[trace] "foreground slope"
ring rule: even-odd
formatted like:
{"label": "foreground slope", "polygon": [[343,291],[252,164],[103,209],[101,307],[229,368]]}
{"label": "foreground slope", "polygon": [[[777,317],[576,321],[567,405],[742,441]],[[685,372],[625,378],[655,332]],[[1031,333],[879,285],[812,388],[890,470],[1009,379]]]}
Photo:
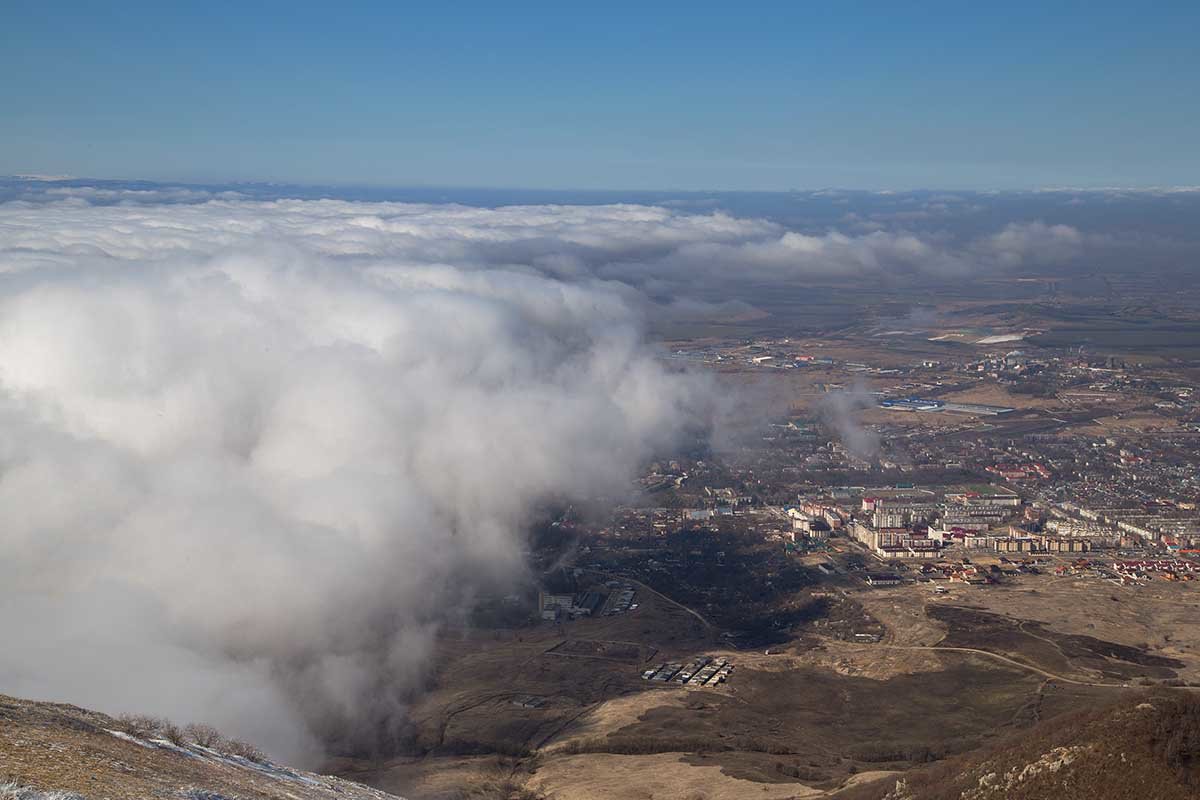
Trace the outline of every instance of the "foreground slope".
{"label": "foreground slope", "polygon": [[1118,800],[1138,798],[1177,800],[1200,797],[1200,697],[1189,690],[1140,695],[1097,710],[1072,713],[1053,718],[995,744],[924,769],[908,772],[899,780],[892,778],[839,793],[838,800]]}
{"label": "foreground slope", "polygon": [[318,775],[220,752],[193,744],[174,744],[162,738],[130,736],[119,721],[108,716],[72,706],[33,702],[0,695],[0,790],[0,797],[43,797],[54,791],[91,800],[142,800],[146,798],[177,798],[191,800],[393,800],[395,796],[335,777]]}

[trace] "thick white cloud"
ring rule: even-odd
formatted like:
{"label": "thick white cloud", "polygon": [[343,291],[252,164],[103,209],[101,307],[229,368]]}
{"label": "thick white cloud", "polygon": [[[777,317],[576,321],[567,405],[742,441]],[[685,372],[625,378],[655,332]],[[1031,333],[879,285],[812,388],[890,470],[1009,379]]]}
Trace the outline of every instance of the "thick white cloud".
{"label": "thick white cloud", "polygon": [[39,255],[87,252],[119,258],[159,258],[172,251],[210,255],[249,242],[281,241],[324,255],[386,257],[417,263],[463,266],[504,264],[534,265],[545,272],[620,257],[661,255],[690,242],[747,241],[781,233],[779,227],[765,221],[737,219],[723,214],[689,215],[649,206],[515,206],[492,209],[453,205],[287,200],[260,202],[221,200],[189,205],[93,206],[85,202],[86,194],[58,204],[11,203],[0,216],[0,235],[9,269],[22,267],[21,250],[30,260]]}
{"label": "thick white cloud", "polygon": [[[473,268],[496,266],[563,279],[601,278],[642,287],[683,289],[698,280],[767,279],[886,274],[972,275],[979,272],[1068,262],[1078,257],[1088,238],[1073,227],[1036,222],[1010,224],[999,232],[956,245],[950,236],[919,235],[901,230],[875,230],[853,235],[835,230],[806,234],[763,220],[738,218],[722,213],[693,214],[656,206],[511,206],[492,209],[454,205],[289,200],[249,201],[226,197],[201,203],[153,204],[153,197],[196,190],[143,190],[129,194],[153,196],[101,207],[91,205],[97,190],[80,187],[54,190],[70,198],[56,203],[9,203],[0,214],[0,270],[13,271],[59,263],[84,255],[156,260],[177,256],[216,255],[227,249],[278,242],[330,257],[385,258],[405,266]],[[37,194],[42,202],[60,195]]]}
{"label": "thick white cloud", "polygon": [[817,236],[788,231],[772,237],[732,243],[710,242],[688,244],[661,261],[661,267],[680,277],[700,271],[708,277],[751,278],[770,281],[814,277],[856,276],[886,273],[941,273],[962,270],[962,262],[957,256],[911,234],[878,231],[853,237],[836,231]]}
{"label": "thick white cloud", "polygon": [[[685,423],[699,383],[667,372],[641,343],[638,318],[621,294],[594,281],[564,282],[525,265],[483,268],[497,243],[521,239],[520,211],[506,211],[485,226],[476,210],[356,206],[348,203],[225,203],[141,208],[66,205],[0,207],[0,628],[0,691],[214,722],[292,757],[315,745],[314,737],[371,735],[399,722],[405,693],[419,677],[435,625],[473,589],[519,573],[522,529],[542,502],[623,490],[632,469]],[[615,208],[603,211],[593,230],[577,211],[528,212],[537,238],[607,247],[601,228],[650,226],[655,210]],[[678,236],[666,225],[648,238]]]}
{"label": "thick white cloud", "polygon": [[0,204],[0,631],[0,691],[213,722],[291,757],[312,751],[318,739],[377,736],[401,723],[405,692],[418,682],[436,625],[478,586],[519,574],[521,532],[541,503],[624,488],[631,469],[674,436],[704,401],[700,379],[667,373],[641,342],[640,288],[671,289],[676,306],[694,285],[749,275],[790,281],[810,275],[969,271],[970,264],[1026,263],[1046,249],[1070,256],[1071,235],[1059,229],[1013,229],[959,251],[903,233],[802,235],[765,221],[630,205],[475,208],[465,206],[228,198],[189,204],[190,197],[111,197],[64,189],[71,197]]}

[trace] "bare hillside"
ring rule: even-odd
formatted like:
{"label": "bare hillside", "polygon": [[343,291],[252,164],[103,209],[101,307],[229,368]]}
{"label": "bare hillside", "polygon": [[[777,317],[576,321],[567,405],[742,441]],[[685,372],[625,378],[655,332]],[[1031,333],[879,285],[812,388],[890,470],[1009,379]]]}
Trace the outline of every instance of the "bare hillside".
{"label": "bare hillside", "polygon": [[0,695],[0,800],[144,800],[150,798],[198,800],[395,800],[395,796],[342,779],[304,772],[273,764],[243,744],[233,748],[200,745],[191,737],[138,730],[127,721],[72,706],[28,701]]}
{"label": "bare hillside", "polygon": [[1200,797],[1200,698],[1190,692],[1162,693],[1127,699],[1108,707],[1058,716],[988,747],[927,767],[838,794],[839,800],[1134,800],[1182,800]]}

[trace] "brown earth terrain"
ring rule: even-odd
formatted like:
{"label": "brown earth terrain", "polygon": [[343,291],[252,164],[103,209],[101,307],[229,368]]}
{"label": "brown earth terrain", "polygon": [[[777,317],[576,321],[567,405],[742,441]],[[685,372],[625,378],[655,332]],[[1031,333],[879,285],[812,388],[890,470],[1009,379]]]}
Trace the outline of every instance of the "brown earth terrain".
{"label": "brown earth terrain", "polygon": [[[494,642],[445,642],[437,689],[416,709],[427,751],[380,762],[343,762],[342,775],[415,798],[500,797],[518,789],[529,797],[585,798],[806,797],[837,796],[863,784],[863,773],[904,774],[925,763],[963,755],[1063,713],[1109,703],[1142,691],[1142,683],[1189,679],[1200,665],[1190,641],[1175,641],[1170,631],[1193,607],[1185,586],[1154,585],[1112,600],[1111,584],[1039,575],[996,587],[954,586],[946,596],[919,585],[848,593],[844,602],[857,604],[886,631],[878,643],[855,643],[823,632],[820,619],[807,624],[788,645],[764,651],[723,648],[712,632],[672,601],[646,593],[639,608],[627,615],[537,627]],[[643,665],[604,656],[615,648],[606,642],[639,643],[654,664],[704,653],[728,658],[737,666],[729,682],[718,688],[652,684],[638,677]],[[525,694],[546,698],[538,709],[516,705]],[[504,740],[505,753],[489,752],[483,743]],[[555,650],[576,652],[582,657],[562,657]],[[1190,688],[1170,690],[1190,697]],[[1033,606],[1038,614],[1018,615]]]}
{"label": "brown earth terrain", "polygon": [[127,724],[106,715],[67,705],[40,703],[0,695],[0,782],[38,791],[72,793],[86,800],[145,800],[149,798],[179,798],[185,800],[388,800],[393,795],[337,777],[310,773],[279,766],[264,759],[254,760],[189,743],[148,736],[144,738],[126,733]]}
{"label": "brown earth terrain", "polygon": [[1000,740],[978,751],[897,777],[891,776],[853,788],[838,796],[844,800],[1076,800],[1153,798],[1157,800],[1182,800],[1200,795],[1200,699],[1196,695],[1155,693],[1126,696],[1115,703],[1062,715]]}

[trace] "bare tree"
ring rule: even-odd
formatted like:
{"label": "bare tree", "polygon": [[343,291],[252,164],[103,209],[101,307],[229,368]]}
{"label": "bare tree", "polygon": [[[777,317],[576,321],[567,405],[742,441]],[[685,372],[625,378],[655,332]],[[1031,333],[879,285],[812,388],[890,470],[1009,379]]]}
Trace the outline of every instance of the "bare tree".
{"label": "bare tree", "polygon": [[184,734],[188,739],[196,744],[206,748],[221,750],[225,742],[225,737],[214,727],[204,724],[193,724],[187,725],[184,729]]}
{"label": "bare tree", "polygon": [[164,719],[147,715],[135,714],[122,714],[117,719],[119,725],[126,733],[143,738],[160,735],[170,723]]}
{"label": "bare tree", "polygon": [[167,722],[161,732],[162,736],[168,741],[178,746],[183,746],[187,744],[187,739],[183,729],[173,723]]}
{"label": "bare tree", "polygon": [[253,745],[239,740],[227,740],[224,751],[229,754],[239,756],[258,763],[262,763],[267,760],[266,756],[263,752]]}

